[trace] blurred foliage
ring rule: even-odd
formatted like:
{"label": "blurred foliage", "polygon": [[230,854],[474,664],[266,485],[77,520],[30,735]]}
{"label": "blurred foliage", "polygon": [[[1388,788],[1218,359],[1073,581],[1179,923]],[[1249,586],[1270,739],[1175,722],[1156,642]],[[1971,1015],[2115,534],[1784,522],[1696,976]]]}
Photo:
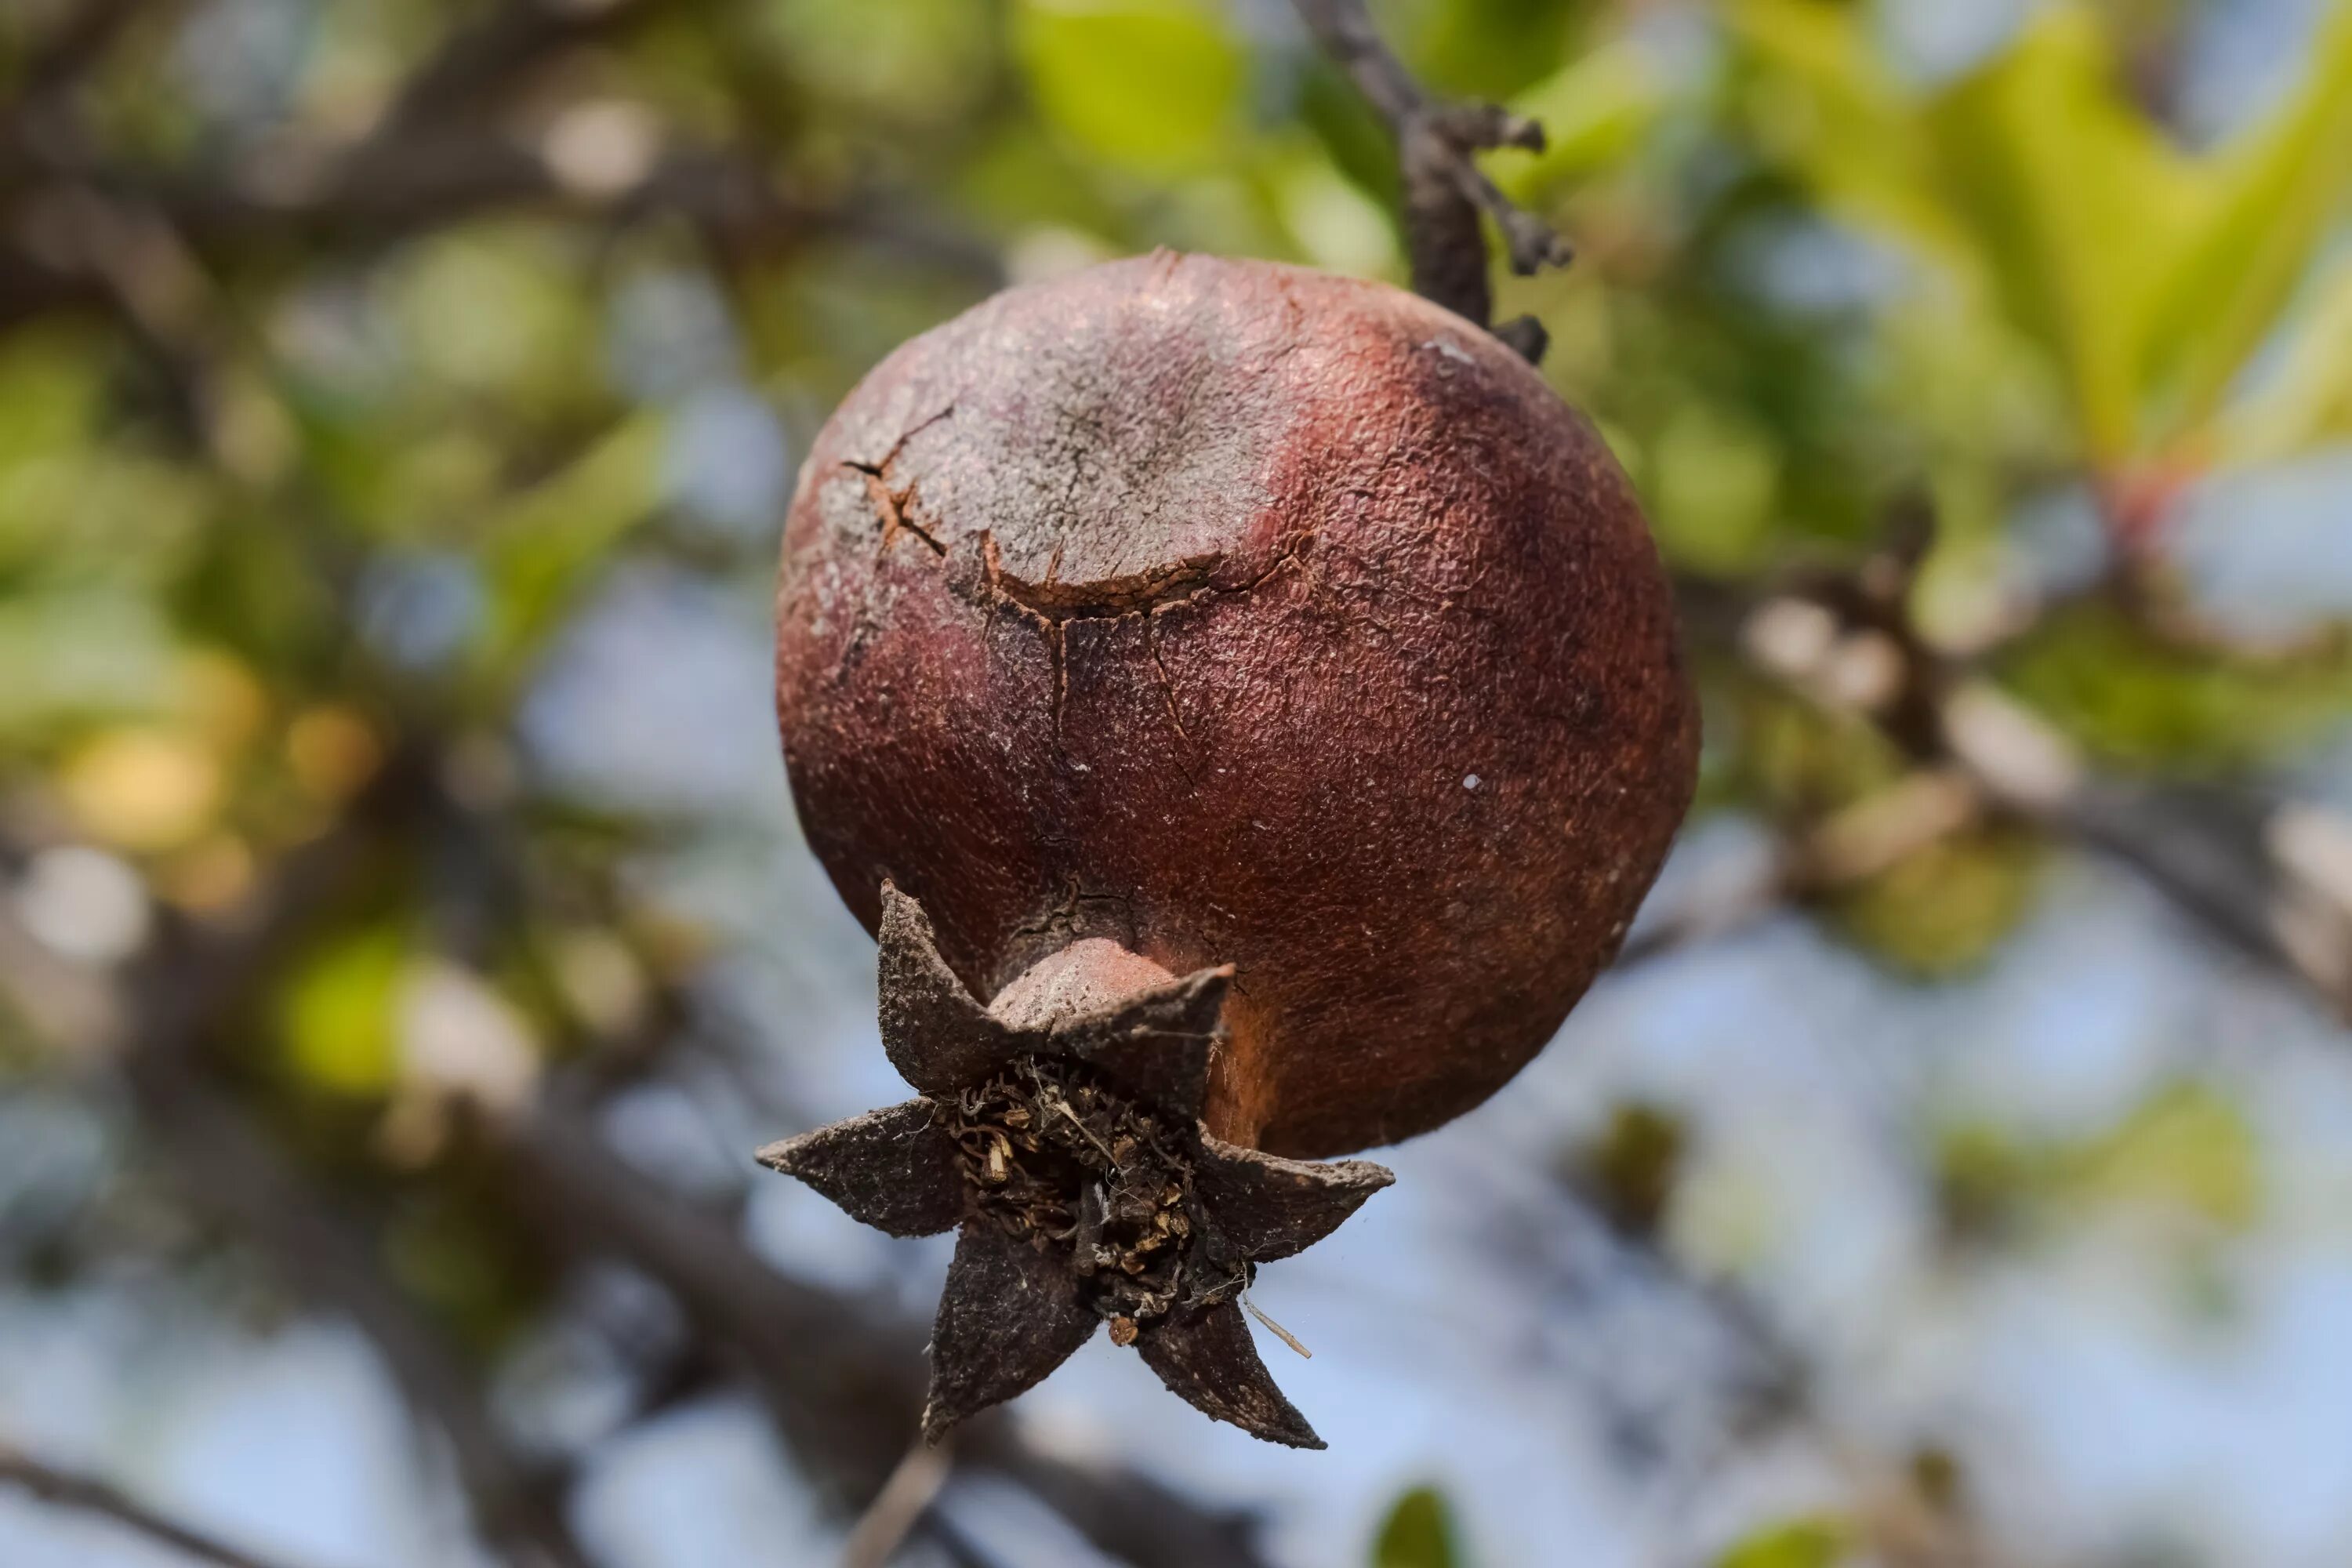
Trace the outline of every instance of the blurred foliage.
{"label": "blurred foliage", "polygon": [[1833,1568],[1846,1558],[1846,1532],[1835,1520],[1804,1519],[1774,1525],[1736,1544],[1717,1560],[1717,1568]]}
{"label": "blurred foliage", "polygon": [[[560,1059],[625,1060],[656,997],[701,973],[711,945],[664,879],[741,826],[698,801],[699,757],[651,802],[581,783],[562,752],[629,677],[677,650],[644,635],[556,707],[553,679],[630,584],[687,583],[757,605],[797,457],[835,400],[894,344],[1011,281],[1166,244],[1400,278],[1393,158],[1376,121],[1277,5],[1186,0],[632,0],[562,10],[575,34],[453,104],[404,102],[402,87],[500,8],[455,0],[207,0],[143,9],[55,103],[43,47],[75,7],[43,0],[0,8],[0,83],[18,104],[0,192],[0,865],[12,898],[42,852],[89,846],[136,875],[131,918],[88,903],[52,959],[125,985],[150,917],[232,931],[293,853],[370,812],[403,768],[431,779],[428,805],[386,824],[334,914],[273,968],[240,1026],[211,1042],[232,1082],[367,1219],[388,1268],[478,1347],[512,1336],[546,1284],[514,1201],[465,1160],[465,1115],[517,1104]],[[1374,9],[1413,68],[1444,92],[1494,96],[1546,123],[1547,150],[1493,158],[1496,180],[1577,240],[1572,270],[1501,283],[1501,313],[1538,312],[1554,342],[1543,374],[1594,419],[1633,476],[1683,586],[1708,721],[1705,804],[1792,836],[1904,786],[1918,761],[1876,713],[1758,674],[1713,612],[1881,554],[1898,510],[1924,499],[1935,522],[1902,606],[1924,649],[1980,671],[2104,763],[2151,780],[2273,784],[2352,715],[2352,649],[2332,630],[2248,646],[2209,635],[2171,548],[2182,508],[2218,483],[2352,452],[2352,2],[2330,0],[2284,86],[2201,143],[2146,89],[2189,6],[2048,3],[1967,63],[1900,58],[1878,6],[1813,0],[1395,0]],[[2226,1233],[2261,1212],[2260,1151],[2242,1109],[2192,1083],[2167,1088],[2104,1131],[2038,1140],[1990,1121],[1932,1129],[1923,1155],[1956,1227],[1977,1234],[2128,1209]],[[1965,973],[2038,906],[2051,847],[2014,822],[1973,822],[1820,900],[1826,927],[1920,983]],[[1570,1173],[1624,1231],[1647,1236],[1671,1199],[1686,1139],[1672,1107],[1627,1104]],[[1381,1568],[1460,1563],[1445,1501],[1424,1489],[1397,1501],[1373,1549]],[[0,1006],[0,1062],[30,1077],[76,1056],[48,1011],[12,994]],[[1840,1559],[1843,1530],[1808,1520],[1745,1541],[1724,1568],[1819,1568]],[[672,732],[609,741],[630,775]]]}
{"label": "blurred foliage", "polygon": [[1564,1175],[1616,1229],[1639,1237],[1656,1235],[1683,1170],[1689,1131],[1671,1108],[1634,1100],[1617,1106],[1598,1135],[1571,1153]]}
{"label": "blurred foliage", "polygon": [[1443,1494],[1432,1487],[1420,1487],[1407,1490],[1392,1504],[1378,1532],[1370,1560],[1371,1568],[1468,1568],[1458,1544],[1458,1533],[1451,1509]]}
{"label": "blurred foliage", "polygon": [[2260,1214],[2263,1184],[2261,1146],[2244,1110],[2208,1084],[2186,1081],[2160,1086],[2112,1126],[2075,1136],[2031,1138],[1990,1121],[1962,1121],[1940,1130],[1937,1152],[1941,1204],[1950,1224],[1962,1234],[1982,1238],[2090,1211],[2129,1214],[2223,1234],[2249,1227]]}
{"label": "blurred foliage", "polygon": [[1244,129],[1241,118],[1247,62],[1240,43],[1210,14],[1181,0],[1031,0],[1016,8],[1017,53],[1040,116],[1073,145],[1114,169],[1162,176],[1193,174],[1229,165]]}
{"label": "blurred foliage", "polygon": [[2045,853],[2040,840],[2023,832],[1993,828],[1954,835],[1906,855],[1891,867],[1841,891],[1832,902],[1837,922],[1852,938],[1906,975],[1928,981],[1956,977],[1978,966],[2030,908]]}
{"label": "blurred foliage", "polygon": [[2100,758],[2116,765],[2195,776],[2240,774],[2328,736],[2352,700],[2352,650],[2336,638],[2284,658],[2169,644],[2108,605],[2088,605],[2054,616],[2003,662],[2003,674],[2014,689]]}

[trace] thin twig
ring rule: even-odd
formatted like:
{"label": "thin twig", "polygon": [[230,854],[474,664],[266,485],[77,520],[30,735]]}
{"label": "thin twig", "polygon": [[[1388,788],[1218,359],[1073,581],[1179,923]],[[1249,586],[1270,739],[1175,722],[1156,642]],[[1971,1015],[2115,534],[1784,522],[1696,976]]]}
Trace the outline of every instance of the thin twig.
{"label": "thin twig", "polygon": [[[1388,126],[1398,147],[1407,251],[1415,291],[1484,327],[1490,327],[1493,303],[1482,215],[1498,226],[1511,268],[1522,276],[1571,260],[1571,247],[1548,224],[1512,203],[1475,164],[1476,153],[1505,146],[1540,152],[1545,141],[1540,124],[1488,104],[1449,105],[1433,100],[1381,38],[1361,0],[1294,0],[1297,10],[1327,53],[1349,74]],[[1532,363],[1539,361],[1549,340],[1535,317],[1522,317],[1492,331]]]}
{"label": "thin twig", "polygon": [[936,1445],[916,1439],[850,1534],[840,1561],[841,1568],[885,1568],[930,1508],[952,1471],[952,1436]]}
{"label": "thin twig", "polygon": [[32,1458],[5,1443],[0,1443],[0,1485],[15,1487],[50,1505],[98,1515],[198,1562],[222,1568],[286,1568],[281,1564],[258,1556],[168,1517],[101,1479],[65,1471]]}

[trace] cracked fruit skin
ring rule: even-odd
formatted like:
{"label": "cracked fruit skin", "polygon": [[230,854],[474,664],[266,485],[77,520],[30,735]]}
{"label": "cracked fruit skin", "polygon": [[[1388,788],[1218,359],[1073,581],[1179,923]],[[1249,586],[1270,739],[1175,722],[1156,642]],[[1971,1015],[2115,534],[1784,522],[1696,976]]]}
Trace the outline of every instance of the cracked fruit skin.
{"label": "cracked fruit skin", "polygon": [[1176,973],[1234,965],[1202,1121],[1227,1143],[1299,1158],[1337,1154],[1429,1131],[1484,1100],[1538,1051],[1620,942],[1692,795],[1697,731],[1660,564],[1627,480],[1591,427],[1503,344],[1459,317],[1391,287],[1273,264],[1159,253],[1006,291],[900,348],[862,382],[822,431],[800,476],[786,533],[779,609],[778,700],[790,777],[807,837],[850,907],[875,930],[887,879],[929,910],[947,965],[982,997],[1076,940],[1105,937]]}

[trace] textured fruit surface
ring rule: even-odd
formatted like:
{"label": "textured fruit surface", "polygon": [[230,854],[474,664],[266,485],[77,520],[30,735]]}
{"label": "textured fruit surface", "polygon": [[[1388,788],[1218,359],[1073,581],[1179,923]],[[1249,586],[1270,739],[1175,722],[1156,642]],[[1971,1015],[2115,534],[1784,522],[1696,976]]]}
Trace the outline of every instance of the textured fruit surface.
{"label": "textured fruit surface", "polygon": [[819,436],[801,475],[787,528],[779,608],[778,697],[788,768],[807,837],[852,909],[873,930],[886,878],[923,902],[949,965],[983,996],[1073,940],[1110,939],[1174,972],[1236,965],[1205,1120],[1227,1142],[1297,1156],[1339,1153],[1430,1130],[1486,1098],[1538,1051],[1616,946],[1689,801],[1696,721],[1675,648],[1667,586],[1626,480],[1595,434],[1522,361],[1474,325],[1395,289],[1273,264],[1158,254],[1005,292],[899,349],[856,389]]}

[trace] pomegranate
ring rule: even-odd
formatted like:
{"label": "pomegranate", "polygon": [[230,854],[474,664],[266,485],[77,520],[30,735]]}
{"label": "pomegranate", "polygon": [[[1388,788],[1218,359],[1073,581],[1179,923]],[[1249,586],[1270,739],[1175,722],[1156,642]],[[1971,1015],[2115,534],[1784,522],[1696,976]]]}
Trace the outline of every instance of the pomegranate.
{"label": "pomegranate", "polygon": [[1272,264],[1160,253],[1007,291],[900,348],[854,391],[821,433],[801,474],[787,528],[779,605],[778,700],[789,773],[806,836],[848,904],[882,940],[884,1040],[921,1098],[765,1151],[858,1216],[903,1235],[963,1227],[933,1344],[932,1433],[1039,1380],[1104,1321],[1196,1406],[1279,1442],[1318,1443],[1259,1364],[1237,1301],[1255,1266],[1318,1239],[1390,1178],[1378,1165],[1307,1162],[1425,1132],[1486,1100],[1538,1051],[1620,942],[1691,797],[1697,731],[1662,570],[1627,481],[1591,427],[1486,331],[1397,289]]}

